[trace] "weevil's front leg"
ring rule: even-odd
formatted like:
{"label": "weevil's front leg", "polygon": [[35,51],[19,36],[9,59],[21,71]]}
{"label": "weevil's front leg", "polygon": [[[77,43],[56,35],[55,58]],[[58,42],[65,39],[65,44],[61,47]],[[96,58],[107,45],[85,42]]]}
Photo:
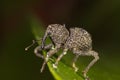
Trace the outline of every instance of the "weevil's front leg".
{"label": "weevil's front leg", "polygon": [[[34,49],[34,54],[38,57],[44,59],[44,56],[39,53],[43,51],[41,50],[43,50],[41,46],[39,46]],[[46,45],[44,48],[44,50],[50,50],[52,48],[53,44],[48,44],[50,45]]]}
{"label": "weevil's front leg", "polygon": [[54,48],[53,45],[51,49],[48,53],[47,51],[46,62],[48,59],[49,58],[54,54],[57,53],[59,49],[61,46],[59,43],[58,46],[57,44]]}
{"label": "weevil's front leg", "polygon": [[99,59],[98,53],[94,51],[88,51],[90,52],[86,53],[86,56],[93,56],[94,58],[85,69],[83,72],[83,76],[87,79],[85,80],[90,80],[86,78],[88,77],[86,75],[88,71]]}
{"label": "weevil's front leg", "polygon": [[62,54],[60,54],[60,55],[57,59],[55,63],[54,65],[53,63],[53,68],[57,68],[58,63],[62,58],[63,56],[67,54],[68,49],[64,49]]}
{"label": "weevil's front leg", "polygon": [[54,49],[51,49],[48,53],[47,51],[47,55],[43,63],[41,70],[42,73],[43,71],[45,66],[51,56],[57,52],[58,52],[59,49],[61,45],[56,45]]}

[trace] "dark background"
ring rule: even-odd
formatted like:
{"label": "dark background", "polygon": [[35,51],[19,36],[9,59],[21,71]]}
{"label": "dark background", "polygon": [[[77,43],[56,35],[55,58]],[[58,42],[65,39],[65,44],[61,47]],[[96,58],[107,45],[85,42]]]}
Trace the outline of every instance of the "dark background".
{"label": "dark background", "polygon": [[24,0],[3,0],[5,1],[1,1],[1,19],[0,17],[1,23],[0,36],[0,50],[0,80],[49,80],[53,80],[53,78],[48,69],[47,67],[44,72],[40,75],[39,68],[40,70],[42,60],[36,57],[33,53],[33,48],[28,51],[24,51],[24,48],[30,44],[33,39],[35,39],[33,33],[32,35],[29,18],[32,15],[36,16],[39,20],[41,24],[42,21],[44,27],[47,27],[48,24],[54,23],[65,24],[69,27],[77,26],[85,28],[88,32],[92,34],[93,40],[93,45],[94,49],[98,51],[100,56],[100,63],[98,63],[104,66],[100,67],[102,66],[97,67],[103,69],[105,74],[106,75],[110,77],[105,79],[110,80],[115,80],[120,79],[120,77],[118,77],[120,73],[120,68],[119,70],[120,64],[120,57],[119,59],[120,53],[120,1],[118,0],[39,0],[41,1],[35,0],[26,1]]}

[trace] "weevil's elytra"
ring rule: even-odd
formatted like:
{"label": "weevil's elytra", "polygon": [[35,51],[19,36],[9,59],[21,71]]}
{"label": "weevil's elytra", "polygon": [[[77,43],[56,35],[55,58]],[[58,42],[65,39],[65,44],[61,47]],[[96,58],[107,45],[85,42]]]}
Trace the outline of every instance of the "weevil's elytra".
{"label": "weevil's elytra", "polygon": [[67,39],[65,46],[66,47],[70,49],[74,49],[74,48],[79,50],[82,51],[87,51],[91,49],[92,47],[92,40],[90,34],[85,30],[84,29],[75,27],[76,28],[70,28],[70,34],[69,39]]}
{"label": "weevil's elytra", "polygon": [[[92,42],[91,35],[84,29],[76,27],[68,29],[64,26],[66,25],[55,24],[51,24],[50,26],[49,24],[44,35],[42,39],[42,45],[35,48],[34,52],[36,55],[37,56],[44,59],[43,66],[42,64],[41,73],[44,69],[45,65],[48,61],[51,56],[56,53],[57,53],[60,48],[64,49],[63,50],[63,53],[60,54],[56,60],[57,61],[53,64],[53,68],[57,68],[58,63],[67,52],[68,50],[72,51],[75,56],[72,63],[72,66],[77,73],[78,69],[75,64],[75,63],[79,57],[80,56],[93,56],[94,58],[83,71],[83,75],[85,79],[85,80],[89,80],[88,76],[87,75],[88,70],[96,63],[99,58],[98,53],[96,51],[92,50]],[[43,49],[48,51],[46,57],[44,57],[38,52],[42,50],[43,50]],[[45,41],[48,36],[49,36],[52,42],[53,43],[51,43],[47,45],[46,46]]]}

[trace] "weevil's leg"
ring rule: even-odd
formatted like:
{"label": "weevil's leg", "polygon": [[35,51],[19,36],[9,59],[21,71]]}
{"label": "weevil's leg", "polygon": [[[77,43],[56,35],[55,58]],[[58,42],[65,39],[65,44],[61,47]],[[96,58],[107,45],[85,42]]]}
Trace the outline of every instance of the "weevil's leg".
{"label": "weevil's leg", "polygon": [[40,53],[42,50],[41,46],[37,46],[34,50],[34,54],[38,57],[44,59],[44,56],[41,54]]}
{"label": "weevil's leg", "polygon": [[62,58],[63,56],[67,54],[68,49],[64,49],[62,54],[60,54],[60,55],[57,59],[55,63],[54,65],[53,63],[53,68],[57,68],[58,63]]}
{"label": "weevil's leg", "polygon": [[75,56],[72,63],[72,66],[74,69],[76,73],[78,70],[78,68],[77,68],[75,63],[77,60],[79,56],[82,52],[81,51],[76,49],[77,48],[73,48],[73,52],[75,55]]}
{"label": "weevil's leg", "polygon": [[[39,46],[35,48],[34,51],[34,52],[36,56],[41,58],[44,59],[44,56],[39,53],[43,50],[42,49],[41,46]],[[46,45],[44,48],[44,50],[48,50],[52,48],[53,44],[48,44],[50,45]]]}
{"label": "weevil's leg", "polygon": [[51,49],[48,53],[47,51],[47,55],[43,63],[41,70],[42,73],[44,69],[46,64],[51,56],[57,52],[58,52],[58,51],[61,46],[62,45],[56,45],[54,49]]}
{"label": "weevil's leg", "polygon": [[44,48],[44,50],[49,50],[54,48],[54,45],[52,44],[48,44],[50,45],[46,45]]}
{"label": "weevil's leg", "polygon": [[72,64],[72,66],[74,69],[76,73],[78,70],[78,68],[77,68],[75,63],[77,60],[79,56],[79,55],[76,54],[74,58]]}
{"label": "weevil's leg", "polygon": [[58,46],[57,44],[54,48],[52,45],[52,49],[48,52],[47,53],[46,60],[52,56],[53,54],[57,53],[59,49],[61,46],[59,43]]}
{"label": "weevil's leg", "polygon": [[87,56],[93,56],[94,58],[85,69],[83,72],[83,76],[88,80],[87,78],[88,78],[86,75],[88,71],[99,59],[98,53],[94,51],[90,51],[84,55]]}

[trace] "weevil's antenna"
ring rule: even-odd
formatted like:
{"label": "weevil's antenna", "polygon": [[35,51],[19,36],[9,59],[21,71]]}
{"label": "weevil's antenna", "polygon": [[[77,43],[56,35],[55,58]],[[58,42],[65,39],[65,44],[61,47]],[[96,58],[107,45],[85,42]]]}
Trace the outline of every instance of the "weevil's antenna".
{"label": "weevil's antenna", "polygon": [[34,40],[32,40],[32,44],[25,48],[25,52],[26,51],[36,43],[36,41]]}
{"label": "weevil's antenna", "polygon": [[25,48],[25,52],[26,51],[36,43],[37,41],[41,41],[41,39],[39,40],[32,40],[32,44]]}

